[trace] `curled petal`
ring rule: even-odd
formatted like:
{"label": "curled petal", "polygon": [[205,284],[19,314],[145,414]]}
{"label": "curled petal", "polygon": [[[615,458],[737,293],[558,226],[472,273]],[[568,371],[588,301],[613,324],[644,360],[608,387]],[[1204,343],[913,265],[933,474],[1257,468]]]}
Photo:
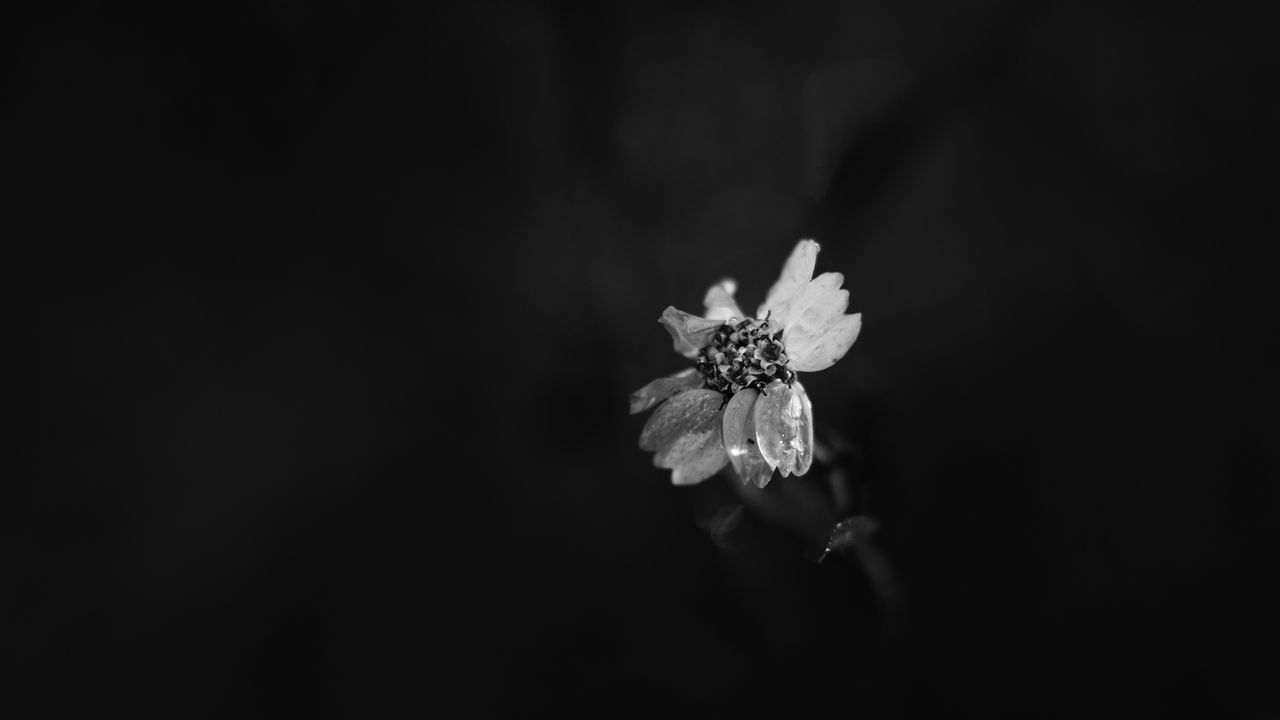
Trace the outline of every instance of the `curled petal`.
{"label": "curled petal", "polygon": [[652,452],[659,451],[689,431],[707,422],[709,418],[718,418],[724,397],[717,391],[706,389],[693,389],[678,394],[659,406],[646,422],[642,430],[639,442],[640,449]]}
{"label": "curled petal", "polygon": [[744,319],[745,315],[734,300],[737,284],[733,279],[726,278],[715,285],[711,286],[704,298],[704,304],[706,309],[705,318],[724,322],[731,318]]}
{"label": "curled petal", "polygon": [[801,239],[786,261],[778,279],[769,290],[765,301],[759,308],[757,316],[763,319],[767,314],[773,322],[785,327],[794,306],[812,278],[819,247],[818,243],[810,239]]}
{"label": "curled petal", "polygon": [[702,348],[710,343],[715,332],[723,325],[723,321],[707,319],[681,311],[669,305],[658,320],[667,330],[672,337],[674,351],[689,358],[694,358]]}
{"label": "curled petal", "polygon": [[803,386],[797,381],[789,387],[781,381],[773,381],[766,387],[762,397],[755,402],[754,417],[757,441],[762,455],[767,462],[776,466],[783,477],[793,474],[799,476],[807,472],[812,463],[813,441],[812,405]]}
{"label": "curled petal", "polygon": [[754,416],[754,409],[759,395],[756,390],[748,388],[740,391],[733,396],[725,407],[723,422],[723,443],[730,462],[744,483],[749,482],[760,488],[765,487],[771,478],[775,466],[766,460],[760,451],[756,435]]}
{"label": "curled petal", "polygon": [[791,331],[783,332],[792,370],[803,372],[811,372],[823,370],[831,366],[846,354],[858,337],[861,326],[861,313],[849,315],[843,315],[826,327],[813,330],[804,329],[788,335]]}
{"label": "curled petal", "polygon": [[645,386],[633,392],[630,397],[630,414],[636,414],[642,412],[685,390],[697,388],[703,384],[703,377],[693,367],[672,375],[654,380]]}

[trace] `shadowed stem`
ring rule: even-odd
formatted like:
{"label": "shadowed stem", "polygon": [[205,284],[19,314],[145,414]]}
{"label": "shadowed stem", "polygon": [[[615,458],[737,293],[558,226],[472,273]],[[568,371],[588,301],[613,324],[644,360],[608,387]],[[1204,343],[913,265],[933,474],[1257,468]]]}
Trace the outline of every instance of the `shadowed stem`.
{"label": "shadowed stem", "polygon": [[906,619],[904,591],[892,562],[876,540],[881,523],[868,512],[868,489],[856,481],[861,461],[861,453],[858,448],[838,437],[824,432],[824,440],[815,440],[814,452],[816,477],[776,479],[764,490],[742,482],[730,466],[724,472],[745,507],[768,523],[786,529],[814,551],[811,557],[820,563],[833,553],[850,560],[865,573],[882,613],[887,634],[897,636],[905,629]]}

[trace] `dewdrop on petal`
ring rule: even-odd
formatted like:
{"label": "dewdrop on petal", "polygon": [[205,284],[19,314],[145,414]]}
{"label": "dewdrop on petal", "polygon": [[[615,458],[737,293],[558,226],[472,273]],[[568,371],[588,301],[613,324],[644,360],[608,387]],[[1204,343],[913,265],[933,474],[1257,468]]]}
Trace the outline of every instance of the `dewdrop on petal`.
{"label": "dewdrop on petal", "polygon": [[830,272],[812,277],[820,245],[806,238],[798,243],[753,318],[746,315],[735,302],[737,283],[728,278],[711,287],[704,298],[704,316],[696,316],[668,306],[659,320],[671,336],[674,350],[694,362],[694,367],[653,381],[631,394],[631,414],[656,408],[641,432],[640,448],[654,453],[654,466],[671,470],[674,485],[698,484],[730,464],[742,480],[763,488],[776,470],[783,476],[805,474],[811,466],[814,446],[812,404],[798,374],[827,369],[847,353],[860,332],[861,314],[846,314],[849,296],[840,273]]}

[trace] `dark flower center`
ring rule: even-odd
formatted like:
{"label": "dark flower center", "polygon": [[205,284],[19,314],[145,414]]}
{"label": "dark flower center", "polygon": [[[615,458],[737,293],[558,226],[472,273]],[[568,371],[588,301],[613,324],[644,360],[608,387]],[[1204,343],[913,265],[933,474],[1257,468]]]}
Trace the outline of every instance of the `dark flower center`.
{"label": "dark flower center", "polygon": [[715,334],[711,343],[701,350],[696,361],[696,367],[705,379],[704,386],[730,396],[745,388],[753,388],[761,392],[772,380],[780,380],[790,385],[794,380],[796,374],[787,367],[788,358],[781,337],[783,332],[780,328],[775,331],[768,320],[747,319],[734,324],[725,324]]}

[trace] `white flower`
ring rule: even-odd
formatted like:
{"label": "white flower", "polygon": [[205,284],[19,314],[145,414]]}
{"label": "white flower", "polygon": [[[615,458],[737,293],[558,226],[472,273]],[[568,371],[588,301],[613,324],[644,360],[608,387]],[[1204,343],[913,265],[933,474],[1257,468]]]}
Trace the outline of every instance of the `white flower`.
{"label": "white flower", "polygon": [[632,414],[658,406],[641,431],[640,448],[654,453],[655,466],[672,470],[672,483],[683,486],[704,481],[730,462],[742,480],[764,488],[776,468],[783,477],[807,473],[813,457],[813,407],[797,373],[825,370],[846,354],[860,333],[861,314],[845,314],[849,298],[840,273],[829,272],[812,277],[820,245],[809,239],[799,241],[753,319],[745,315],[735,302],[736,283],[728,278],[711,287],[704,298],[705,316],[699,317],[668,306],[659,321],[671,334],[675,351],[695,361],[695,367],[654,381],[630,395]]}

